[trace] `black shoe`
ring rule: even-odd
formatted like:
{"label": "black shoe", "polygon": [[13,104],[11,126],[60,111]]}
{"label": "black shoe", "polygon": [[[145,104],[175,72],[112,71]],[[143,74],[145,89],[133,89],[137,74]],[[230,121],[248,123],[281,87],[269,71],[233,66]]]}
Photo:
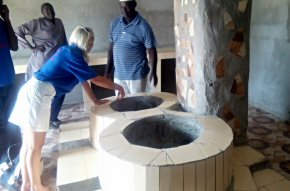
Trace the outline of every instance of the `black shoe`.
{"label": "black shoe", "polygon": [[60,125],[60,122],[58,121],[50,121],[50,128],[54,129],[58,129]]}

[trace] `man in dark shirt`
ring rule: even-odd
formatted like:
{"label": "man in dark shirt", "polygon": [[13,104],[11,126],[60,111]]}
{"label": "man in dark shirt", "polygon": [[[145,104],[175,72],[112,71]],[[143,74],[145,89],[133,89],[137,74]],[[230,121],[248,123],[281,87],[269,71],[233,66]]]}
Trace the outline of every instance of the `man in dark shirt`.
{"label": "man in dark shirt", "polygon": [[[11,55],[10,50],[16,51],[18,48],[17,38],[11,25],[9,17],[9,10],[7,6],[3,4],[3,0],[0,0],[0,163],[7,161],[8,157],[6,153],[9,147],[15,144],[21,142],[21,137],[19,128],[15,126],[8,122],[8,118],[13,105],[12,101],[13,99],[13,93],[15,74],[14,68]],[[3,186],[5,185],[2,181],[0,184]],[[13,185],[9,185],[11,189]]]}
{"label": "man in dark shirt", "polygon": [[15,51],[18,50],[18,43],[17,38],[12,27],[9,17],[9,10],[7,6],[3,4],[3,0],[0,0],[0,59],[1,57],[0,64],[0,128],[6,128],[9,114],[9,108],[10,104],[8,98],[11,91],[12,86],[14,82],[15,74],[14,68],[10,51],[11,50]]}

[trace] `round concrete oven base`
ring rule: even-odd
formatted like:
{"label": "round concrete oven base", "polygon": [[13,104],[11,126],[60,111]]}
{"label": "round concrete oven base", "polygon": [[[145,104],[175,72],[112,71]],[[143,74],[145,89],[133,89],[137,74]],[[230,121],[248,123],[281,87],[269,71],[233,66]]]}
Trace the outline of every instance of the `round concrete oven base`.
{"label": "round concrete oven base", "polygon": [[90,142],[93,147],[98,149],[98,137],[101,131],[106,128],[111,124],[120,119],[126,118],[127,119],[135,120],[149,116],[153,115],[163,114],[162,110],[166,109],[173,106],[177,104],[176,95],[168,93],[163,92],[161,93],[142,93],[130,95],[125,99],[120,101],[116,101],[116,97],[110,97],[105,99],[111,100],[109,102],[103,105],[97,106],[93,108],[90,114]]}
{"label": "round concrete oven base", "polygon": [[[191,190],[196,191],[217,190],[226,191],[230,184],[232,179],[232,170],[231,163],[233,134],[229,126],[219,118],[214,116],[196,116],[190,113],[172,111],[158,108],[156,115],[185,119],[193,122],[202,129],[200,134],[196,140],[185,145],[167,148],[153,148],[132,144],[123,135],[127,128],[136,121],[125,117],[118,120],[107,127],[100,133],[99,140],[101,163],[100,181],[102,189],[106,191],[126,190],[127,191],[168,191],[166,190],[179,191]],[[150,116],[146,113],[147,117],[155,115],[153,112]],[[143,114],[140,110],[138,114]]]}

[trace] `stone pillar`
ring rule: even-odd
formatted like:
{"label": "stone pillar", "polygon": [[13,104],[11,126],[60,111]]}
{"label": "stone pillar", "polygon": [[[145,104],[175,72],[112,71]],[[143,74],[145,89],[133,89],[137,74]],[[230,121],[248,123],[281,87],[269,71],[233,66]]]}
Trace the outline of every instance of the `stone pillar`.
{"label": "stone pillar", "polygon": [[178,99],[187,111],[200,115],[217,115],[223,119],[231,126],[234,133],[234,145],[246,144],[247,140],[246,136],[248,119],[248,89],[249,67],[249,40],[250,28],[251,8],[252,0],[174,0],[175,22],[176,54],[176,73],[177,93]]}

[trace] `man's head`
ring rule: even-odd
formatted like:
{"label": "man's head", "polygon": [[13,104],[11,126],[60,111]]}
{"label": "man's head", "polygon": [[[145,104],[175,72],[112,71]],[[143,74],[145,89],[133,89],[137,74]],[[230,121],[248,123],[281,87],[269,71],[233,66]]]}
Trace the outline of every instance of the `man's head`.
{"label": "man's head", "polygon": [[53,20],[55,18],[55,14],[53,6],[49,3],[44,3],[43,5],[42,3],[41,10],[41,11],[44,17],[45,18],[49,20]]}
{"label": "man's head", "polygon": [[131,20],[135,17],[136,13],[135,9],[137,5],[136,1],[134,0],[119,0],[120,4],[120,9],[121,13],[126,20]]}
{"label": "man's head", "polygon": [[4,18],[6,14],[8,9],[6,5],[3,4],[3,0],[0,0],[0,17]]}

